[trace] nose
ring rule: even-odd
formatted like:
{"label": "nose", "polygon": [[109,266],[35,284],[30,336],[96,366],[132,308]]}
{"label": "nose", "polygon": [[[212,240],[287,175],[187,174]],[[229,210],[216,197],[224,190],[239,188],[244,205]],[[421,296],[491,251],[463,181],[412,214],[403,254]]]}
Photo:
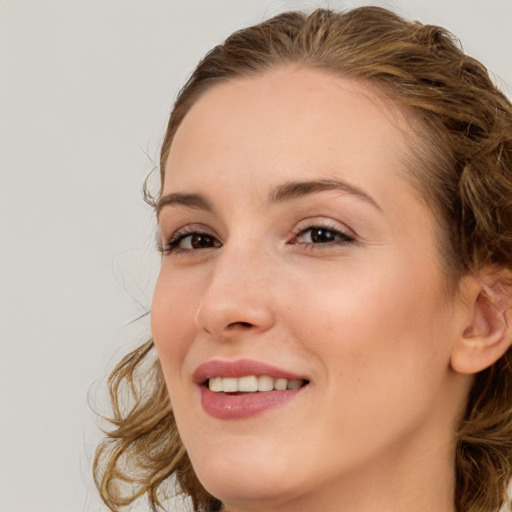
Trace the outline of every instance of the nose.
{"label": "nose", "polygon": [[200,299],[195,319],[197,327],[210,335],[219,339],[228,339],[238,336],[242,333],[262,333],[270,329],[275,324],[275,317],[274,296],[272,295],[271,274],[272,265],[268,258],[260,253],[247,254],[250,251],[236,251],[224,246],[221,254],[217,256],[204,291]]}

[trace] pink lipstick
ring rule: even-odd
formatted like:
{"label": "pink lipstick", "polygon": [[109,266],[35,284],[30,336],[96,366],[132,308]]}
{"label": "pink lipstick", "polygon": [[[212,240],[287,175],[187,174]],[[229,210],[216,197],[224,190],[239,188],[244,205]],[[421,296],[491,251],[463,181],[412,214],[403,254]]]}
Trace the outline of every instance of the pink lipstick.
{"label": "pink lipstick", "polygon": [[268,364],[246,359],[233,361],[213,360],[199,366],[193,374],[193,381],[200,386],[202,406],[206,413],[218,419],[241,419],[259,414],[271,408],[286,404],[300,393],[309,382],[306,377]]}

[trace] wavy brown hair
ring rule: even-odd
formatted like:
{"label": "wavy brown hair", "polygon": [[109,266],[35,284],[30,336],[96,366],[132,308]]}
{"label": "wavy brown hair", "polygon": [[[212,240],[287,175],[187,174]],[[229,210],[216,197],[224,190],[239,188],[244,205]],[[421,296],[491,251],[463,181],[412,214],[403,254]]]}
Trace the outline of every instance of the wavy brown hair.
{"label": "wavy brown hair", "polygon": [[[457,39],[443,28],[404,20],[390,11],[376,7],[362,7],[343,13],[319,9],[308,15],[296,12],[284,13],[260,24],[235,33],[208,53],[199,64],[179,94],[170,118],[161,152],[160,165],[162,184],[165,166],[176,130],[191,107],[206,90],[224,81],[263,73],[268,69],[289,64],[318,69],[361,81],[377,89],[390,101],[407,113],[416,136],[410,145],[409,178],[436,214],[441,251],[448,281],[457,282],[462,275],[490,265],[512,271],[512,104],[493,84],[484,66],[463,52]],[[191,497],[195,511],[220,510],[220,502],[206,492],[198,481],[179,436],[159,363],[150,341],[122,359],[109,378],[109,388],[113,411],[110,421],[113,427],[98,448],[94,463],[95,479],[103,499],[110,509],[116,511],[143,495],[148,497],[153,511],[162,505],[164,497],[173,492]],[[456,474],[455,506],[456,512],[497,512],[508,501],[506,490],[512,475],[512,379],[511,354],[510,350],[491,367],[476,375],[465,412],[456,434],[455,470]]]}

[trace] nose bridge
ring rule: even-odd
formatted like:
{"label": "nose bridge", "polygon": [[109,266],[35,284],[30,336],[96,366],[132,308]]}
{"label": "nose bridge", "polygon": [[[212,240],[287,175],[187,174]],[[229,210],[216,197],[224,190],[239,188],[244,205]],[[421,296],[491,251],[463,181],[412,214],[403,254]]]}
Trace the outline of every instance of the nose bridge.
{"label": "nose bridge", "polygon": [[259,331],[265,331],[274,324],[274,315],[270,284],[271,280],[272,264],[271,257],[264,250],[247,243],[229,243],[224,245],[214,261],[209,281],[201,297],[196,317],[196,322],[199,328],[215,336],[224,337],[241,328]]}

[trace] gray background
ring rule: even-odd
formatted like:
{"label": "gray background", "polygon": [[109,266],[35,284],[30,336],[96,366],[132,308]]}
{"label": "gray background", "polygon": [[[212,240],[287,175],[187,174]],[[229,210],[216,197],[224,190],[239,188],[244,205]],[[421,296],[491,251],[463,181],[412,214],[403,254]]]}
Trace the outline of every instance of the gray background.
{"label": "gray background", "polygon": [[141,200],[140,191],[143,180],[154,164],[170,107],[179,87],[202,54],[237,28],[257,22],[284,9],[330,6],[338,9],[369,3],[388,6],[409,17],[446,26],[460,37],[467,52],[484,61],[510,97],[512,88],[512,2],[508,0],[428,0],[381,2],[342,1],[316,2],[253,0],[60,0],[0,0],[0,213],[1,241],[0,264],[0,512],[66,512],[102,510],[90,478],[91,457],[99,435],[87,399],[101,409],[105,403],[102,381],[115,360],[148,336],[148,320],[129,323],[149,308],[152,287],[159,262],[153,250],[154,229],[151,211]]}

